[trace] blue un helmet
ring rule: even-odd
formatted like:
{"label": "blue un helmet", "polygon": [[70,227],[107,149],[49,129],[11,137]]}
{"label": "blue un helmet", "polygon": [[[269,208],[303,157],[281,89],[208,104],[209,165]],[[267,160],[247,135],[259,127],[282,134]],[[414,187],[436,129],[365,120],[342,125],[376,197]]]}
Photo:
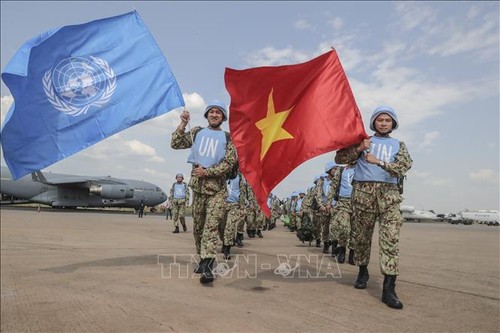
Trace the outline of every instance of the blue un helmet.
{"label": "blue un helmet", "polygon": [[204,116],[206,119],[209,110],[214,107],[219,109],[223,114],[223,121],[226,121],[228,118],[228,113],[226,107],[226,105],[222,102],[218,100],[214,100],[210,103],[209,103],[205,109]]}
{"label": "blue un helmet", "polygon": [[331,161],[329,162],[325,165],[325,173],[328,174],[330,170],[334,168],[334,167],[338,165],[333,161]]}
{"label": "blue un helmet", "polygon": [[388,114],[392,119],[393,120],[393,124],[392,128],[393,130],[397,129],[399,124],[396,112],[395,111],[392,107],[388,106],[378,106],[373,112],[370,121],[370,128],[371,130],[376,131],[374,124],[375,119],[381,114],[384,113]]}

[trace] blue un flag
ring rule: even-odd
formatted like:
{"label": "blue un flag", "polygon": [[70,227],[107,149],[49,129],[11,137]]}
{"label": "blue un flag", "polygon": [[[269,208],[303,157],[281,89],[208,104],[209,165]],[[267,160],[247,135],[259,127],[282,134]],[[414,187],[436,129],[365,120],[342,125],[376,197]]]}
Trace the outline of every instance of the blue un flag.
{"label": "blue un flag", "polygon": [[17,179],[33,171],[37,171],[84,149],[126,128],[184,106],[182,94],[174,76],[158,45],[136,11],[122,15],[94,21],[80,25],[66,26],[46,32],[28,41],[17,51],[2,73],[2,78],[14,97],[14,102],[5,119],[1,134],[1,141],[5,160],[14,178]]}

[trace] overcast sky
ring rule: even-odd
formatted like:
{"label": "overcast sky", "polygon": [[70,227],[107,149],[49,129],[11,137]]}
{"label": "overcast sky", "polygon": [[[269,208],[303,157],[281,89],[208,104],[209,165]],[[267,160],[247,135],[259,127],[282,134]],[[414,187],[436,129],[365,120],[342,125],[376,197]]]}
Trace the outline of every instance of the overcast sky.
{"label": "overcast sky", "polygon": [[[403,205],[413,205],[418,209],[433,209],[438,213],[456,212],[465,209],[499,209],[499,90],[499,2],[250,2],[85,2],[43,2],[1,1],[1,65],[2,71],[17,49],[29,39],[52,28],[83,23],[97,19],[123,14],[136,9],[163,51],[177,79],[192,117],[192,125],[206,125],[202,112],[206,104],[214,99],[221,99],[229,105],[230,100],[224,84],[224,67],[242,69],[259,66],[292,64],[307,61],[327,51],[332,47],[336,49],[347,75],[368,133],[370,114],[375,107],[385,104],[395,107],[400,120],[400,128],[392,134],[406,143],[414,163],[407,176]],[[166,191],[175,180],[176,172],[189,173],[186,150],[175,151],[170,148],[171,134],[180,121],[180,111],[176,110],[162,116],[134,126],[43,170],[52,172],[140,179],[154,183]],[[309,187],[314,176],[323,172],[324,165],[334,157],[334,151],[305,162],[279,184],[273,192],[280,197],[288,196],[292,191]],[[13,98],[2,81],[2,122]]]}

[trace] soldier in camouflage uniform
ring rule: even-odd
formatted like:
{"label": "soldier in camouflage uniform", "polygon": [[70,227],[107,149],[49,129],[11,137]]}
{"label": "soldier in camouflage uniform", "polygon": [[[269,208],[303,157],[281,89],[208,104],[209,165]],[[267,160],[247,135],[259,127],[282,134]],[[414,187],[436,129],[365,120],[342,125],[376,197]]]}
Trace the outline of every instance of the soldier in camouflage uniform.
{"label": "soldier in camouflage uniform", "polygon": [[223,237],[223,246],[222,251],[224,255],[224,259],[230,260],[230,248],[234,245],[237,226],[237,224],[242,218],[244,209],[246,194],[246,187],[243,180],[243,177],[239,171],[236,178],[228,180],[228,196],[226,200],[226,220]]}
{"label": "soldier in camouflage uniform", "polygon": [[189,111],[184,110],[181,115],[181,123],[172,135],[171,148],[176,149],[185,149],[193,147],[187,161],[193,165],[189,186],[193,192],[193,231],[196,249],[201,259],[196,271],[201,274],[200,283],[211,283],[215,280],[212,270],[217,251],[218,233],[218,227],[224,215],[227,192],[226,184],[227,174],[231,172],[237,162],[236,149],[228,133],[220,129],[222,122],[228,119],[226,106],[222,102],[214,101],[206,107],[204,115],[208,122],[208,128],[195,127],[189,132],[184,131],[190,119]]}
{"label": "soldier in camouflage uniform", "polygon": [[339,246],[336,251],[337,256],[337,260],[340,264],[345,262],[346,247],[349,246],[349,263],[355,266],[354,257],[354,248],[355,230],[351,225],[353,224],[351,199],[352,187],[352,181],[354,174],[354,166],[349,165],[338,168],[334,174],[331,187],[327,197],[327,202],[331,202],[335,199],[337,201],[332,210],[331,204],[327,204],[327,209],[332,211],[330,223],[330,232],[331,238],[337,240]]}
{"label": "soldier in camouflage uniform", "polygon": [[402,199],[398,186],[398,180],[405,175],[412,165],[412,160],[404,143],[388,135],[398,127],[398,119],[395,110],[388,106],[382,106],[375,109],[370,120],[370,128],[376,133],[369,139],[363,140],[360,144],[337,151],[335,159],[337,163],[351,163],[357,160],[353,181],[352,205],[354,220],[358,234],[356,241],[355,261],[359,268],[359,273],[354,287],[358,289],[365,289],[369,278],[367,267],[370,257],[371,241],[376,220],[379,219],[379,246],[380,268],[384,277],[382,301],[392,308],[401,309],[403,305],[396,295],[395,288],[395,282],[398,274],[399,246],[400,230],[403,220],[400,210]]}
{"label": "soldier in camouflage uniform", "polygon": [[266,217],[265,217],[264,213],[261,208],[256,201],[254,207],[255,211],[254,216],[255,214],[256,227],[257,229],[256,234],[259,238],[263,238],[263,236],[262,232],[265,222]]}
{"label": "soldier in camouflage uniform", "polygon": [[282,212],[281,211],[281,203],[278,197],[273,195],[270,209],[271,211],[270,224],[268,230],[273,230],[276,226],[277,221],[280,217]]}
{"label": "soldier in camouflage uniform", "polygon": [[[313,178],[313,186],[310,193],[311,199],[311,214],[312,222],[314,230],[314,237],[316,240],[316,247],[321,247],[321,220],[320,222],[321,213],[319,210],[319,205],[315,197],[316,187],[318,186],[322,186],[322,180],[320,180],[322,176],[318,175]],[[320,183],[320,185],[317,184]]]}
{"label": "soldier in camouflage uniform", "polygon": [[253,191],[250,185],[247,182],[247,198],[248,198],[247,202],[246,211],[247,233],[249,238],[255,238],[257,231],[257,211],[258,205]]}
{"label": "soldier in camouflage uniform", "polygon": [[172,186],[170,190],[169,200],[172,206],[173,213],[174,229],[173,233],[179,233],[179,220],[183,227],[183,231],[186,232],[187,228],[185,220],[185,208],[189,205],[190,197],[190,193],[187,185],[184,181],[183,182],[184,178],[182,174],[178,173],[176,176],[176,182]]}
{"label": "soldier in camouflage uniform", "polygon": [[315,199],[318,203],[319,207],[319,216],[321,228],[321,236],[324,246],[323,253],[329,253],[329,247],[333,244],[330,239],[330,233],[329,235],[330,225],[330,220],[331,216],[330,211],[326,209],[327,201],[327,196],[331,186],[330,182],[336,169],[338,167],[335,162],[331,161],[325,165],[325,169],[326,177],[322,177],[322,179],[318,181],[318,183],[315,189]]}

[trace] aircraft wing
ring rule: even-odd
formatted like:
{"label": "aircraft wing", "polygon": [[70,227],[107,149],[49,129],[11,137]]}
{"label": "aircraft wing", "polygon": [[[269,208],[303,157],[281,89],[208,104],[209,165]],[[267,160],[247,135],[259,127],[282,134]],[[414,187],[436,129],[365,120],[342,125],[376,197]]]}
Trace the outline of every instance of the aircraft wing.
{"label": "aircraft wing", "polygon": [[63,176],[49,177],[49,179],[45,178],[47,177],[39,171],[32,173],[32,179],[39,182],[50,185],[75,185],[79,186],[86,185],[93,185],[97,184],[102,185],[104,184],[109,185],[122,185],[125,183],[110,177],[94,177],[73,175]]}

